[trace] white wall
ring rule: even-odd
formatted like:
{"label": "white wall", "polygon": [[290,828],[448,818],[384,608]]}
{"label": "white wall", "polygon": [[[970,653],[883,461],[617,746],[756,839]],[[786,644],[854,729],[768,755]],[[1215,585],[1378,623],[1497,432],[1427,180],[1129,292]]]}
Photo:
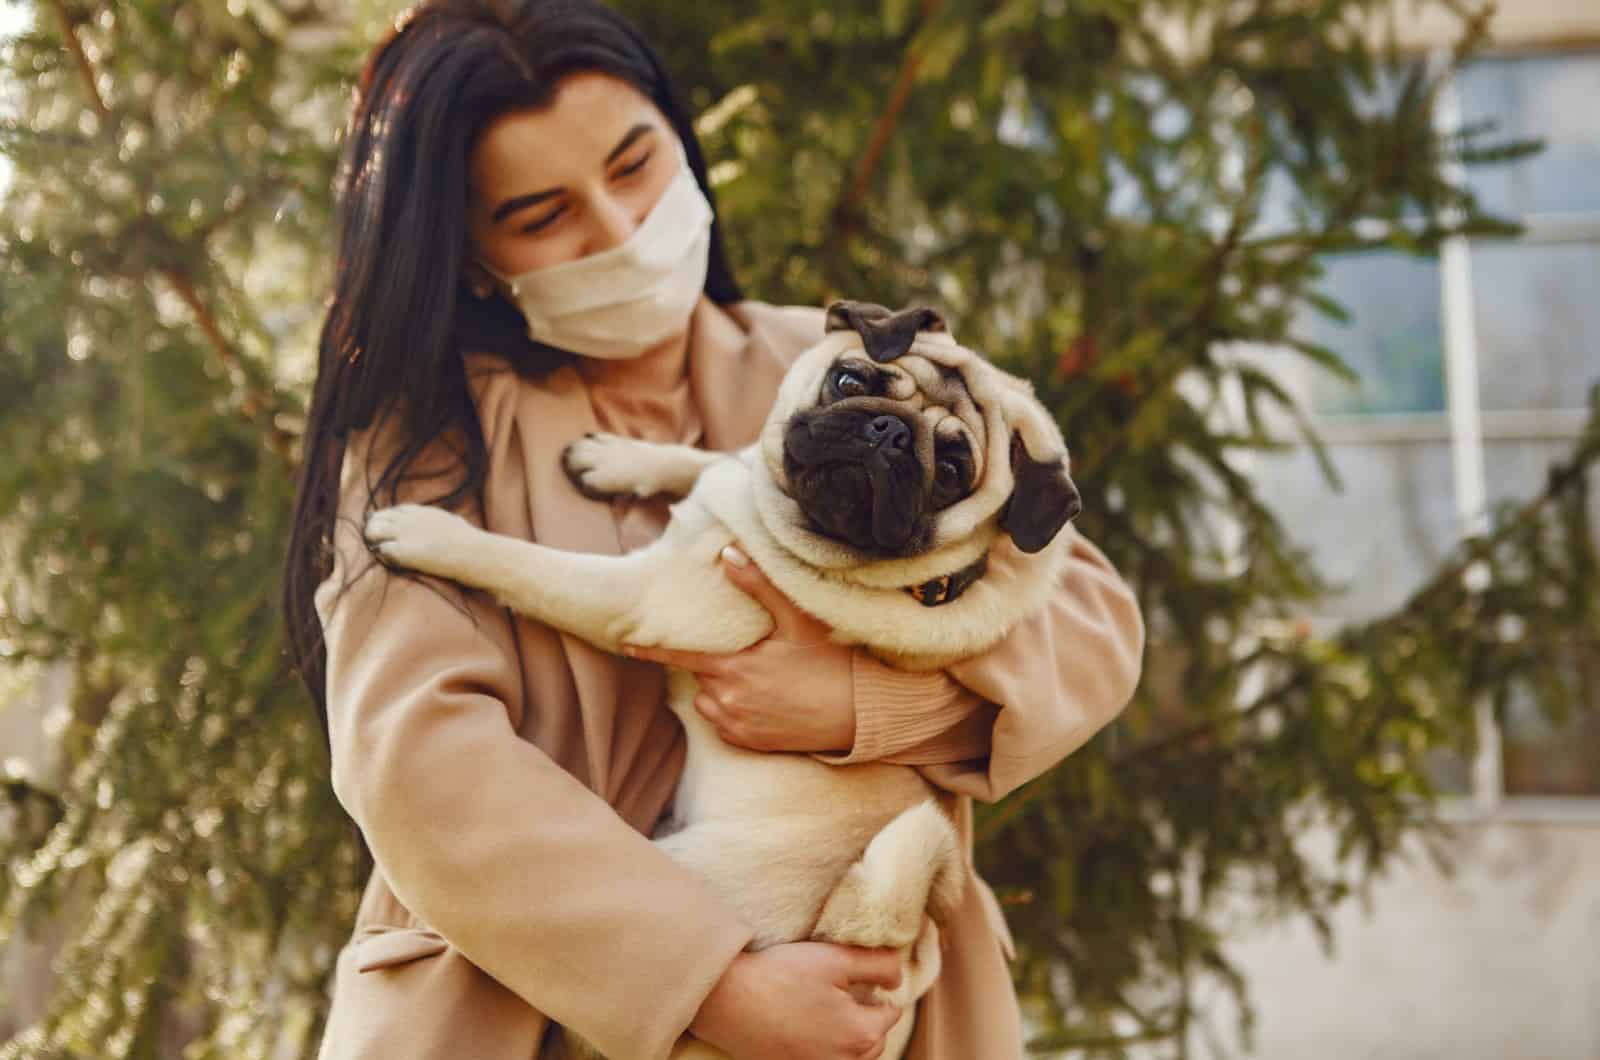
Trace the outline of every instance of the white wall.
{"label": "white wall", "polygon": [[[1563,47],[1600,40],[1600,0],[1497,0],[1490,25],[1490,37],[1494,46],[1515,49]],[[1452,43],[1457,33],[1459,20],[1431,5],[1419,11],[1411,0],[1398,0],[1394,6],[1396,30],[1402,43],[1419,49]]]}
{"label": "white wall", "polygon": [[[1325,956],[1309,926],[1296,922],[1240,933],[1232,951],[1250,979],[1258,1019],[1254,1055],[1272,1060],[1600,1060],[1600,814],[1599,810],[1587,820],[1537,821],[1506,819],[1457,826],[1453,877],[1440,874],[1419,849],[1375,888],[1368,907],[1351,901],[1334,918],[1335,954]],[[1231,1030],[1231,1015],[1212,1012],[1213,1030]]]}

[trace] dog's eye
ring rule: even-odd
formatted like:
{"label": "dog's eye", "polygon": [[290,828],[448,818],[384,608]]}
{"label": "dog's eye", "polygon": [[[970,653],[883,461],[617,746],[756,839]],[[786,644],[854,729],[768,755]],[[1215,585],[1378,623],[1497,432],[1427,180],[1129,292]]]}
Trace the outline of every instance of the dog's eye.
{"label": "dog's eye", "polygon": [[832,380],[832,388],[838,398],[847,398],[868,395],[871,391],[870,381],[859,371],[845,366],[835,370]]}
{"label": "dog's eye", "polygon": [[972,472],[964,447],[942,444],[937,454],[931,500],[936,510],[947,507],[964,497],[968,491],[968,480]]}
{"label": "dog's eye", "polygon": [[962,473],[962,467],[953,460],[941,460],[933,470],[934,478],[934,483],[945,496],[958,496],[966,486],[965,477]]}

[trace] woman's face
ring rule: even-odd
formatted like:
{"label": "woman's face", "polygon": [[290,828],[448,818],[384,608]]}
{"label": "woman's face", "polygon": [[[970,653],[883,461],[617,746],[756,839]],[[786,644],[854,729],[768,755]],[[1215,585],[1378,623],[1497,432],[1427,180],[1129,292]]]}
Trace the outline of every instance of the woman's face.
{"label": "woman's face", "polygon": [[469,236],[474,257],[507,278],[584,257],[623,244],[655,205],[681,165],[677,136],[655,105],[629,83],[602,73],[579,73],[560,80],[550,103],[542,108],[509,112],[491,121],[477,142],[469,160]]}

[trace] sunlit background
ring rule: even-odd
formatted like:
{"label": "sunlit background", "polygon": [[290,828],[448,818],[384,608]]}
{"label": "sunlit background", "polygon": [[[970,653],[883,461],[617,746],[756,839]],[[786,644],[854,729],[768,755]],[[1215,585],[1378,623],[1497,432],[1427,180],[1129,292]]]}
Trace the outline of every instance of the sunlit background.
{"label": "sunlit background", "polygon": [[[1439,78],[1425,118],[1440,137],[1488,132],[1507,160],[1463,166],[1446,151],[1436,169],[1473,192],[1483,216],[1410,184],[1318,246],[1319,274],[1263,279],[1271,254],[1206,270],[1229,206],[1255,210],[1243,246],[1292,245],[1338,190],[1337,165],[1361,176],[1363,134],[1330,119],[1328,186],[1309,190],[1273,167],[1252,200],[1244,149],[1259,111],[1294,126],[1294,64],[1239,47],[1188,96],[1154,43],[1277,4],[866,3],[709,3],[625,4],[684,76],[752,297],[927,297],[1041,388],[1084,466],[1085,527],[1139,586],[1153,622],[1149,681],[1123,723],[989,820],[999,840],[980,854],[1041,974],[1029,980],[1039,1055],[1258,1056],[1279,1060],[1600,1060],[1600,635],[1567,567],[1541,583],[1539,548],[1467,561],[1463,541],[1504,529],[1552,487],[1551,470],[1595,437],[1593,388],[1600,383],[1600,5],[1590,0],[1505,0],[1471,57],[1448,73],[1462,24],[1439,4],[1349,2],[1398,42],[1356,96],[1358,117],[1403,112],[1409,63]],[[191,0],[170,6],[174,36],[147,56],[115,45],[130,24],[152,39],[169,14],[161,4],[1,3],[5,310],[0,386],[30,387],[28,401],[0,405],[9,510],[0,510],[0,853],[0,1058],[311,1056],[327,969],[353,913],[358,868],[327,789],[321,735],[293,682],[280,679],[271,583],[329,263],[331,157],[359,56],[401,4]],[[1489,617],[1407,686],[1381,658],[1347,630],[1429,644],[1470,605]],[[1384,696],[1391,731],[1319,773],[1315,737],[1294,743],[1296,708],[1331,738]],[[94,154],[104,127],[60,41],[65,16],[111,108],[131,115],[113,151]],[[1164,750],[1198,718],[1215,727],[1181,762],[1210,786],[1135,771],[1145,747]],[[1200,304],[1238,308],[1176,363],[1184,339],[1161,331]],[[1255,710],[1282,672],[1314,674],[1306,705]],[[1494,654],[1479,686],[1436,695],[1475,655]],[[1289,335],[1353,368],[1348,378],[1282,348]],[[1465,600],[1435,615],[1416,600],[1436,583]],[[1537,525],[1583,535],[1578,502]],[[141,223],[88,216],[122,193]],[[1573,661],[1569,685],[1531,665],[1543,653]],[[1283,557],[1242,497],[1281,520]],[[882,128],[890,146],[868,166],[862,144]],[[1252,378],[1285,396],[1259,411]],[[1222,470],[1192,469],[1226,447]],[[1410,231],[1464,226],[1437,241]]]}

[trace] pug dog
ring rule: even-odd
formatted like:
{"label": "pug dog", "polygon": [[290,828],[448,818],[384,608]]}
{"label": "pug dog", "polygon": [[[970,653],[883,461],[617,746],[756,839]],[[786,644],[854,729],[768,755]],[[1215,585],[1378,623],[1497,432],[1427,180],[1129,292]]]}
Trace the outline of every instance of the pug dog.
{"label": "pug dog", "polygon": [[[483,531],[439,507],[404,505],[377,511],[366,521],[365,538],[385,562],[494,592],[508,607],[615,653],[627,644],[724,653],[748,648],[772,631],[770,613],[727,580],[718,559],[724,547],[736,543],[795,604],[831,626],[835,637],[906,670],[935,670],[987,649],[1052,595],[1068,550],[1061,530],[1080,508],[1060,430],[1026,384],[955,342],[937,311],[841,302],[829,307],[823,339],[791,365],[757,443],[733,455],[593,434],[568,445],[562,461],[575,486],[590,496],[682,494],[660,539],[621,557],[570,553]],[[905,1009],[883,1056],[901,1057],[912,1028],[914,1005],[939,973],[938,925],[956,908],[964,883],[963,858],[945,804],[914,768],[878,763],[834,767],[805,754],[758,753],[727,745],[694,707],[694,675],[673,669],[668,676],[669,703],[688,734],[687,758],[668,827],[654,839],[666,853],[697,872],[754,930],[753,948],[806,939],[902,950],[903,984],[887,998]],[[674,1057],[710,1060],[721,1052],[686,1036]],[[1004,564],[988,561],[1001,548],[1011,549]]]}

